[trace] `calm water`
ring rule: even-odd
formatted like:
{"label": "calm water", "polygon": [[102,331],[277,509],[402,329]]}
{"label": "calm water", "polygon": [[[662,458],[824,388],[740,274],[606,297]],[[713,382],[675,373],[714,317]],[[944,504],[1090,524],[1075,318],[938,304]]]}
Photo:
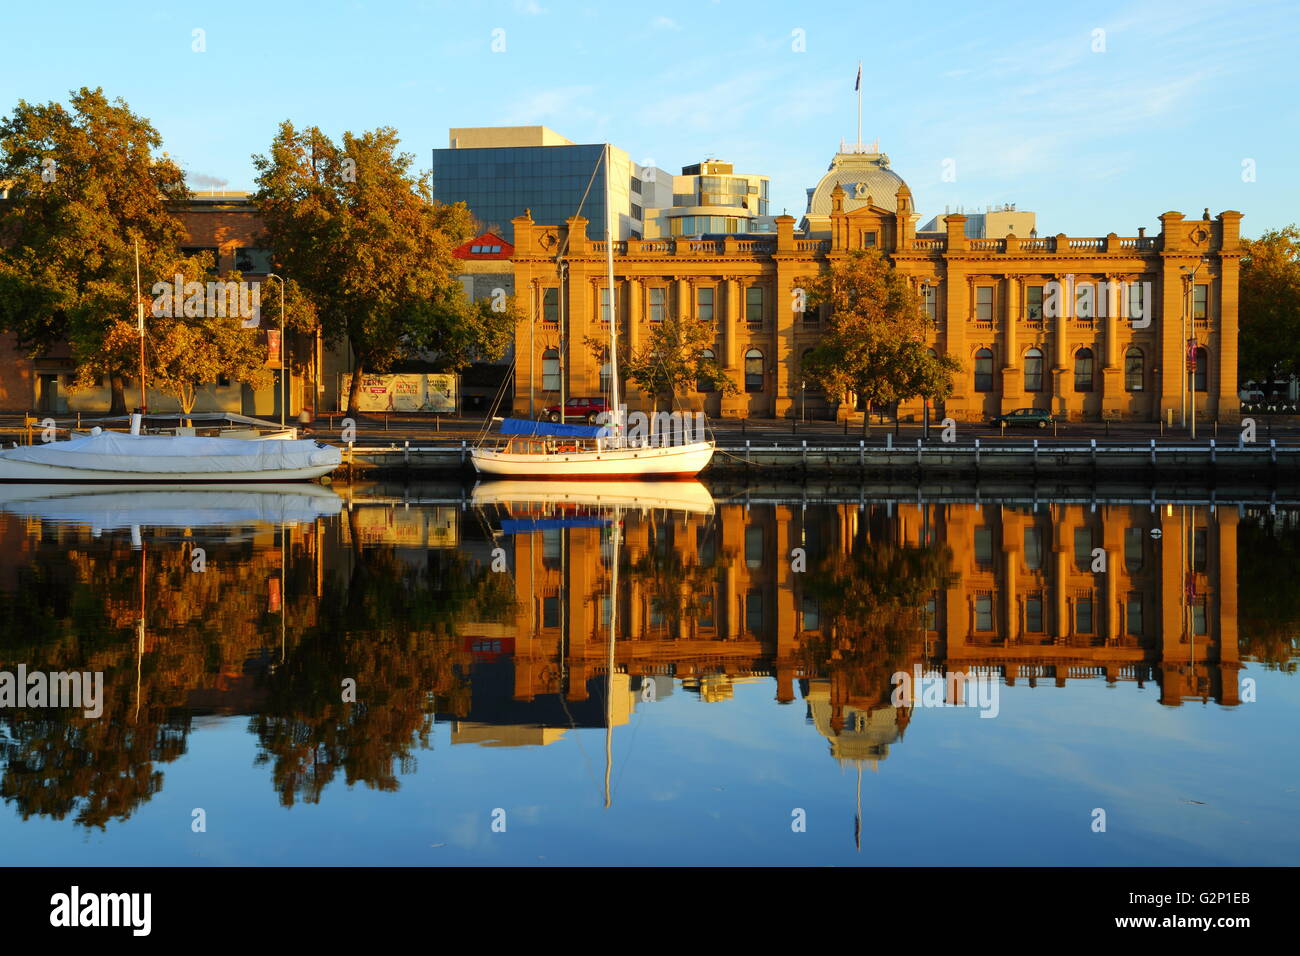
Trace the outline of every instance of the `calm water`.
{"label": "calm water", "polygon": [[[44,497],[40,489],[0,488],[0,672],[102,672],[102,716],[52,704],[0,707],[0,861],[6,864],[1125,864],[1293,864],[1300,855],[1300,677],[1294,672],[1300,532],[1296,512],[1257,505],[783,500],[753,488],[748,500],[714,500],[701,485],[603,486],[585,492],[502,484],[468,499],[413,489],[396,497],[307,486],[282,491],[100,492]],[[971,684],[897,680],[898,673],[972,675]]]}

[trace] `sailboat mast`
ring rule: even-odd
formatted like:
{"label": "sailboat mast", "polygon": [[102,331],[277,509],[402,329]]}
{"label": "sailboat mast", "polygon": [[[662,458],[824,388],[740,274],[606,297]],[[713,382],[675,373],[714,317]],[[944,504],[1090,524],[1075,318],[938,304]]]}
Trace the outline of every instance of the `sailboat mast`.
{"label": "sailboat mast", "polygon": [[613,433],[616,438],[616,445],[622,446],[622,425],[619,402],[619,387],[617,355],[617,326],[618,312],[616,307],[613,248],[615,231],[612,227],[614,212],[612,197],[612,147],[607,143],[605,154],[606,178],[606,232],[608,293],[609,307],[609,357],[610,379],[610,404],[607,419],[615,424]]}
{"label": "sailboat mast", "polygon": [[615,657],[615,644],[617,613],[618,585],[618,570],[621,547],[621,510],[615,507],[611,536],[609,640],[607,668],[606,709],[606,763],[604,781],[605,808],[610,808],[612,801],[611,796],[613,705]]}

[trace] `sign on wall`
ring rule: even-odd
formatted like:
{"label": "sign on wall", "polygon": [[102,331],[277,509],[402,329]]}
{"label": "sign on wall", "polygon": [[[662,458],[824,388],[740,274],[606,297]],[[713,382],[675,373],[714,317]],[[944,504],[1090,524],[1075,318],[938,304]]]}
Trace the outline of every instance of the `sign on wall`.
{"label": "sign on wall", "polygon": [[[452,414],[457,410],[457,376],[453,374],[414,374],[363,375],[358,398],[358,410],[362,412],[434,412]],[[351,382],[351,373],[341,375],[339,408],[347,408]]]}

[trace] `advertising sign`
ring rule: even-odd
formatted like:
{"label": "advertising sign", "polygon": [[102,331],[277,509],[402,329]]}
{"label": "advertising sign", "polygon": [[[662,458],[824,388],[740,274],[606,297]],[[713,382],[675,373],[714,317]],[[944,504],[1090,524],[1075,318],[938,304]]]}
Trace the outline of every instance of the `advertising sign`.
{"label": "advertising sign", "polygon": [[[457,376],[453,374],[434,374],[412,373],[407,374],[363,375],[358,398],[358,410],[364,412],[434,412],[454,415],[457,409]],[[342,374],[340,385],[340,408],[347,408],[352,375]]]}

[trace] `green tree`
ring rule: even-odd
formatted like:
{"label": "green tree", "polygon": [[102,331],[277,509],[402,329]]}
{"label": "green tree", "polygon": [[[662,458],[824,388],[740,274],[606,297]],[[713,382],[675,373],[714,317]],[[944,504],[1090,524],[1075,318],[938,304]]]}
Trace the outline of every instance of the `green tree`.
{"label": "green tree", "polygon": [[[9,200],[0,206],[0,235],[7,237],[6,248],[0,250],[0,330],[15,333],[21,348],[35,356],[64,341],[70,342],[77,365],[84,365],[98,355],[116,323],[135,320],[135,246],[138,242],[143,277],[151,276],[176,256],[185,231],[166,203],[189,196],[180,168],[159,151],[162,139],[152,125],[120,99],[110,102],[101,89],[83,88],[71,94],[69,108],[55,102],[39,105],[20,100],[13,113],[0,121],[0,180],[9,181]],[[124,380],[133,364],[103,365],[110,379],[114,414],[126,412]]]}
{"label": "green tree", "polygon": [[1241,261],[1239,312],[1239,357],[1241,378],[1247,381],[1268,382],[1300,375],[1300,228],[1293,224],[1282,229],[1265,232],[1259,239],[1244,241],[1246,250]]}
{"label": "green tree", "polygon": [[[830,309],[829,328],[803,363],[803,373],[830,397],[854,392],[870,406],[891,406],[917,396],[940,401],[952,392],[952,376],[962,368],[953,357],[931,354],[925,342],[926,322],[919,295],[877,250],[861,250],[836,262],[809,285],[808,302],[810,306],[827,305]],[[869,414],[864,414],[863,431],[867,431]]]}
{"label": "green tree", "polygon": [[[712,389],[727,395],[738,394],[740,390],[715,357],[705,356],[704,351],[714,345],[716,334],[713,324],[671,315],[662,322],[652,324],[644,345],[624,355],[620,353],[620,375],[651,397],[652,413],[663,406],[671,409],[675,395],[696,390],[698,383],[708,383]],[[600,362],[607,361],[608,343],[604,338],[589,335],[584,341]]]}
{"label": "green tree", "polygon": [[508,346],[520,314],[514,302],[503,298],[473,303],[465,296],[452,250],[472,234],[474,221],[464,204],[444,205],[433,201],[431,177],[412,174],[413,157],[397,152],[397,131],[386,127],[358,136],[345,132],[339,146],[314,126],[298,131],[287,121],[280,128],[267,155],[252,158],[259,172],[255,197],[276,266],[293,278],[315,305],[323,339],[329,344],[348,343],[354,356],[347,413],[356,415],[362,374],[386,371],[403,358],[422,356],[443,371],[456,371],[476,360],[499,358]]}

